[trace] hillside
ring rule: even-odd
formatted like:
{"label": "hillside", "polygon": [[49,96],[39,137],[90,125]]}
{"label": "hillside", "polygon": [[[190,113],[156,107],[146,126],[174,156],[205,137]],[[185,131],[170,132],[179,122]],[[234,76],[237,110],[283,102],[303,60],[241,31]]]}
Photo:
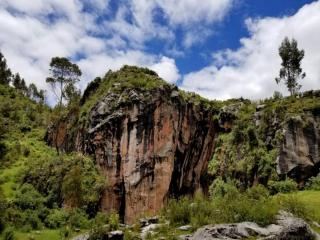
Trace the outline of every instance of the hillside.
{"label": "hillside", "polygon": [[[303,218],[317,230],[319,219],[317,199],[319,187],[319,153],[320,95],[318,91],[307,92],[291,97],[278,96],[258,102],[241,99],[233,99],[226,101],[209,101],[195,94],[182,91],[175,86],[168,84],[153,71],[143,68],[125,66],[117,72],[109,71],[104,77],[96,79],[89,84],[79,102],[63,108],[60,118],[57,111],[22,94],[18,89],[5,85],[0,85],[0,101],[1,115],[0,136],[1,144],[0,199],[2,208],[1,227],[6,226],[4,235],[12,233],[20,239],[32,238],[39,239],[52,239],[69,238],[82,231],[91,233],[99,239],[109,232],[120,228],[125,234],[125,239],[135,239],[140,233],[139,218],[158,215],[158,229],[146,239],[175,239],[180,235],[193,232],[203,225],[210,224],[251,221],[263,226],[276,222],[276,216],[279,210],[291,211],[295,216]],[[133,229],[120,226],[120,222],[135,224]],[[176,229],[183,225],[190,225],[187,231]],[[297,195],[292,192],[301,190]],[[40,229],[42,234],[35,234]]]}

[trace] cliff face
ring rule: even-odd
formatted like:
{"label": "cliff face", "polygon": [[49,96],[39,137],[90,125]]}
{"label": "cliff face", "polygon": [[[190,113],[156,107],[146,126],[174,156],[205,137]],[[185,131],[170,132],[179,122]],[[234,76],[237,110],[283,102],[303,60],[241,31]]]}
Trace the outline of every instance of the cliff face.
{"label": "cliff face", "polygon": [[[107,186],[102,196],[101,209],[107,212],[114,211],[119,212],[126,222],[131,222],[144,213],[156,213],[163,205],[169,196],[179,196],[185,194],[192,194],[201,187],[201,177],[206,170],[208,162],[212,157],[214,147],[215,127],[212,120],[212,112],[201,104],[195,104],[182,98],[177,88],[169,85],[164,85],[143,91],[127,88],[122,91],[110,91],[89,111],[86,124],[81,124],[72,127],[76,137],[66,134],[63,141],[60,135],[64,133],[65,124],[60,124],[63,129],[55,128],[48,132],[47,141],[53,145],[58,144],[58,148],[68,150],[75,150],[93,156],[107,180]],[[55,136],[59,136],[56,142]]]}
{"label": "cliff face", "polygon": [[283,141],[280,148],[280,153],[277,162],[277,170],[279,174],[285,174],[292,178],[296,179],[298,183],[302,183],[309,177],[317,175],[320,167],[320,109],[316,110],[316,109],[301,116],[293,117],[291,118],[285,123],[283,136]]}
{"label": "cliff face", "polygon": [[296,97],[291,97],[276,99],[267,99],[258,104],[246,101],[240,102],[232,102],[220,109],[219,120],[219,125],[224,134],[220,134],[217,139],[215,151],[213,159],[209,166],[209,172],[213,177],[232,178],[238,179],[245,188],[260,183],[268,186],[269,181],[279,181],[289,177],[293,179],[302,187],[310,177],[316,176],[320,171],[320,91],[310,91],[301,94]]}
{"label": "cliff face", "polygon": [[[116,210],[125,217],[125,221],[129,222],[145,211],[154,213],[161,208],[168,195],[178,195],[191,193],[200,188],[200,178],[212,156],[213,148],[213,141],[215,132],[212,122],[211,114],[198,106],[184,102],[178,95],[178,91],[170,91],[170,89],[155,89],[148,97],[139,94],[133,90],[119,94],[109,94],[90,111],[90,127],[86,133],[79,133],[77,140],[77,150],[93,155],[100,166],[108,182],[108,186],[102,199],[102,209],[107,211]],[[120,100],[123,95],[128,96],[131,103],[122,105]],[[119,104],[117,110],[112,111],[111,107],[115,104]]]}

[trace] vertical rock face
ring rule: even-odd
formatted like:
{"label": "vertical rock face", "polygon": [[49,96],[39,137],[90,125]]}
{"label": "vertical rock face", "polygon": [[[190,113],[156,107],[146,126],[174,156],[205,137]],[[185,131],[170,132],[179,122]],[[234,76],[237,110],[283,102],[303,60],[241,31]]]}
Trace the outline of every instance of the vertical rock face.
{"label": "vertical rock face", "polygon": [[68,146],[72,145],[76,150],[93,156],[107,180],[108,185],[104,192],[101,202],[101,208],[105,211],[118,211],[123,218],[125,222],[131,222],[144,213],[154,213],[160,209],[169,196],[179,196],[185,194],[192,194],[201,187],[200,179],[207,167],[208,161],[212,158],[215,128],[211,111],[207,110],[202,104],[195,104],[183,99],[176,88],[168,85],[142,92],[128,89],[120,93],[109,93],[93,107],[89,113],[89,120],[85,128],[78,126],[76,139],[67,139]]}
{"label": "vertical rock face", "polygon": [[286,174],[301,183],[308,178],[315,175],[319,172],[320,162],[320,111],[316,109],[311,112],[307,113],[301,117],[292,117],[285,123],[283,144],[282,144],[279,157],[277,161],[277,169],[279,174]]}

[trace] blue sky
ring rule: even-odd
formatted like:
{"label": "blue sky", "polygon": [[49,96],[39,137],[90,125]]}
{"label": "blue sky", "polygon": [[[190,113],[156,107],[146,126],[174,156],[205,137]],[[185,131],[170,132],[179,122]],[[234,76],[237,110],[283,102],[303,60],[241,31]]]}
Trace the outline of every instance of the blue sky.
{"label": "blue sky", "polygon": [[[137,65],[151,68],[167,81],[178,85],[183,89],[196,92],[211,99],[224,99],[241,96],[253,99],[258,99],[271,96],[275,90],[280,90],[283,94],[287,94],[285,86],[276,84],[274,80],[279,70],[280,60],[277,54],[279,44],[285,36],[297,38],[300,47],[304,49],[307,54],[302,64],[308,76],[303,80],[303,90],[320,87],[320,9],[320,1],[300,0],[131,0],[65,0],[0,0],[0,49],[7,58],[9,66],[15,71],[21,73],[29,83],[34,81],[40,88],[49,89],[45,83],[50,59],[55,56],[66,56],[78,64],[83,72],[82,80],[79,86],[83,89],[94,77],[103,75],[108,69],[117,70],[124,64]],[[49,101],[53,101],[53,97],[49,95]]]}

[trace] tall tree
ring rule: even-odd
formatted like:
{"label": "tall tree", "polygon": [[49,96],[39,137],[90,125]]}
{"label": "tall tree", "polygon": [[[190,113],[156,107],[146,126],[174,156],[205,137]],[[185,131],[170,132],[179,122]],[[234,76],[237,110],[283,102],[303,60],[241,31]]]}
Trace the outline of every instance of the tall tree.
{"label": "tall tree", "polygon": [[46,79],[46,82],[49,83],[52,88],[54,93],[58,99],[58,103],[61,109],[63,103],[63,99],[69,100],[67,98],[67,91],[70,87],[74,87],[75,83],[79,81],[82,74],[80,69],[77,65],[70,62],[67,58],[61,57],[55,57],[51,59],[50,68],[50,74],[51,76]]}
{"label": "tall tree", "polygon": [[8,68],[6,60],[1,52],[0,53],[0,84],[4,84],[9,85],[10,81],[11,83],[12,74],[10,69]]}
{"label": "tall tree", "polygon": [[289,40],[287,36],[282,42],[279,48],[279,54],[282,60],[281,66],[282,66],[280,70],[279,75],[276,79],[277,84],[282,81],[284,81],[291,95],[291,96],[298,92],[301,87],[297,80],[303,79],[306,75],[302,70],[301,66],[301,62],[304,56],[304,50],[299,50],[297,41],[295,39]]}

